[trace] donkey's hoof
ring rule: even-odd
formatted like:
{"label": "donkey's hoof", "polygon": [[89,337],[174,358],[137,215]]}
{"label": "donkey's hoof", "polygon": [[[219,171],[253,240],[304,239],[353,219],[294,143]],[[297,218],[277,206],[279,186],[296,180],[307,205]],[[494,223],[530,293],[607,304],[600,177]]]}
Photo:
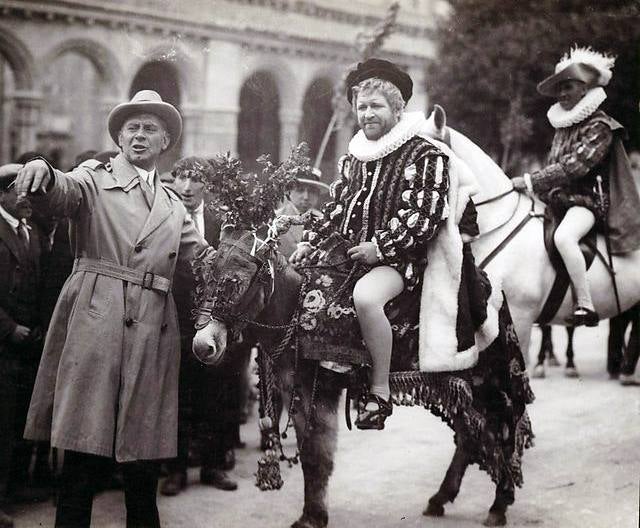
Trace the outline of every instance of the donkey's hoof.
{"label": "donkey's hoof", "polygon": [[443,505],[435,502],[429,501],[427,508],[423,511],[423,515],[428,516],[436,517],[440,517],[444,516],[445,512]]}
{"label": "donkey's hoof", "polygon": [[488,516],[482,524],[487,527],[506,526],[507,522],[505,513],[489,512]]}
{"label": "donkey's hoof", "polygon": [[566,367],[565,370],[565,377],[570,378],[579,378],[579,374],[576,368],[574,367]]}
{"label": "donkey's hoof", "polygon": [[544,378],[546,377],[545,370],[543,365],[536,365],[534,368],[532,376],[534,378]]}
{"label": "donkey's hoof", "polygon": [[303,514],[298,520],[291,525],[291,528],[325,528],[328,524],[328,514],[321,515],[318,517],[313,517],[306,514]]}

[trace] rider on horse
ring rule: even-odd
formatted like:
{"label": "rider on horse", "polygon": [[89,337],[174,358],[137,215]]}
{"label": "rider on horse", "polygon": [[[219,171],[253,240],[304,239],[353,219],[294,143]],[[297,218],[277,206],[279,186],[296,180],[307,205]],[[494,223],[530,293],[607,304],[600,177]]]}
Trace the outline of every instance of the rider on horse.
{"label": "rider on horse", "polygon": [[[350,258],[361,265],[363,272],[355,284],[353,298],[363,338],[372,358],[372,369],[369,394],[359,410],[356,425],[361,429],[383,429],[385,420],[392,412],[389,382],[389,373],[392,348],[392,330],[384,311],[385,304],[395,298],[405,289],[413,290],[420,284],[428,259],[428,241],[435,236],[443,222],[450,215],[447,194],[449,186],[449,156],[438,146],[420,135],[426,122],[423,112],[404,112],[405,106],[412,94],[413,83],[410,77],[393,63],[378,59],[370,59],[358,65],[347,77],[347,96],[361,129],[351,140],[348,153],[339,162],[340,179],[333,184],[331,190],[333,200],[323,210],[324,218],[316,223],[291,258],[292,263],[301,262],[322,241],[337,232],[354,246],[347,252]],[[469,235],[476,236],[475,210],[470,200],[466,213]]]}
{"label": "rider on horse", "polygon": [[597,326],[599,317],[594,308],[588,283],[586,265],[578,243],[594,226],[609,237],[610,253],[624,253],[640,248],[640,232],[637,218],[640,202],[620,138],[624,132],[622,126],[599,108],[607,97],[603,87],[608,84],[615,59],[586,48],[574,48],[562,58],[555,68],[555,73],[537,85],[538,93],[558,99],[546,114],[555,131],[547,165],[532,173],[513,179],[514,189],[521,191],[535,192],[561,220],[554,235],[554,242],[564,262],[572,282],[574,294],[574,311],[570,321],[573,326]]}

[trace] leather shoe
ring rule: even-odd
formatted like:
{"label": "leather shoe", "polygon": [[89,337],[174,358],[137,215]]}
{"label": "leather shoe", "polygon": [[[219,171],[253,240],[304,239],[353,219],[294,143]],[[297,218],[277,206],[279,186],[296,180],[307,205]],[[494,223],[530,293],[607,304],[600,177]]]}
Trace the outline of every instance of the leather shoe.
{"label": "leather shoe", "polygon": [[200,480],[202,484],[208,485],[224,491],[233,491],[237,489],[238,485],[237,483],[229,478],[225,471],[218,469],[202,469],[200,473]]}
{"label": "leather shoe", "polygon": [[160,493],[165,496],[173,496],[177,495],[187,487],[187,477],[186,473],[180,472],[169,473],[169,475],[162,484],[160,489]]}

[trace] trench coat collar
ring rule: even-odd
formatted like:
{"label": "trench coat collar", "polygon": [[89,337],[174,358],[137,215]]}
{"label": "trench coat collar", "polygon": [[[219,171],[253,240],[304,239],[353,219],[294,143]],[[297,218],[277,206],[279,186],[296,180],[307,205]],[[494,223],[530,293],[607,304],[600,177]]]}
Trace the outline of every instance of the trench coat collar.
{"label": "trench coat collar", "polygon": [[115,158],[111,158],[111,171],[110,169],[111,178],[106,178],[101,179],[101,187],[104,189],[122,188],[126,192],[127,192],[139,184],[138,173],[133,165],[126,159],[122,153],[119,153]]}
{"label": "trench coat collar", "polygon": [[144,226],[138,237],[137,242],[139,242],[146,238],[171,216],[174,212],[174,202],[178,202],[178,198],[162,184],[158,171],[156,169],[155,176],[155,191],[153,204]]}

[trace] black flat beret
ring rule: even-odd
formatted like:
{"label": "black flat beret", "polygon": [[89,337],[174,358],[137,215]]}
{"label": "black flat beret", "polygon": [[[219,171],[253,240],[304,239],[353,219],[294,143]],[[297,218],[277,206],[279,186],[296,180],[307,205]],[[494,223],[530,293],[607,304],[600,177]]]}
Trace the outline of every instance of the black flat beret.
{"label": "black flat beret", "polygon": [[410,99],[412,95],[413,83],[409,75],[400,69],[393,63],[386,60],[373,58],[364,62],[358,63],[357,68],[349,73],[346,80],[347,89],[346,94],[348,100],[351,104],[352,98],[352,88],[364,80],[371,78],[378,78],[389,81],[399,89],[405,103]]}

